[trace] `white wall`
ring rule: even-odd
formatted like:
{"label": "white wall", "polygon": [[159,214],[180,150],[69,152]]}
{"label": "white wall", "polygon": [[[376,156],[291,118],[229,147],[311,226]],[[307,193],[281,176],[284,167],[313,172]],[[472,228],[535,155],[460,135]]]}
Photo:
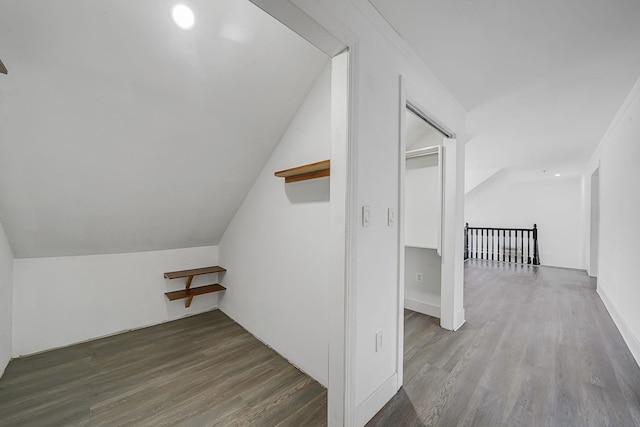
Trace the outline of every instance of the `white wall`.
{"label": "white wall", "polygon": [[581,254],[581,181],[579,176],[559,177],[539,171],[524,171],[503,169],[470,192],[465,197],[465,217],[470,226],[477,227],[532,228],[534,223],[538,225],[539,252],[542,265],[582,269],[584,265]]}
{"label": "white wall", "polygon": [[12,329],[13,285],[13,268],[14,260],[12,251],[4,231],[2,224],[0,222],[0,377],[1,377],[12,355]]}
{"label": "white wall", "polygon": [[405,207],[404,211],[405,225],[405,245],[419,245],[437,249],[437,241],[439,237],[438,228],[440,224],[439,212],[441,208],[439,187],[440,181],[439,176],[438,155],[408,159],[406,164],[405,187]]}
{"label": "white wall", "polygon": [[[364,425],[395,393],[399,384],[397,347],[399,322],[398,280],[399,276],[398,252],[399,248],[398,228],[387,226],[387,209],[399,207],[399,173],[400,161],[399,136],[400,116],[404,111],[399,102],[399,77],[403,76],[407,84],[407,92],[413,104],[423,112],[458,133],[458,144],[465,144],[464,127],[465,112],[406,46],[367,1],[322,0],[315,2],[295,2],[338,38],[351,46],[350,87],[352,98],[350,132],[351,144],[350,173],[352,177],[349,195],[355,202],[350,211],[348,245],[347,286],[350,297],[347,303],[349,316],[353,316],[354,336],[347,336],[347,345],[352,346],[354,358],[347,384],[347,424]],[[371,206],[371,221],[370,227],[361,227],[358,213],[363,205]],[[377,330],[383,332],[383,347],[376,352],[375,340]],[[462,217],[456,215],[453,209],[450,217],[463,228]],[[451,236],[451,246],[458,244],[458,240]]]}
{"label": "white wall", "polygon": [[0,148],[0,215],[16,258],[138,252],[215,245],[329,58],[246,0],[188,0],[198,16],[196,26],[187,32],[172,24],[169,12],[173,2],[111,0],[103,3],[66,1],[58,4],[7,0],[0,2],[0,34],[2,57],[11,74],[0,79],[0,116],[3,120]]}
{"label": "white wall", "polygon": [[[189,309],[184,308],[184,300],[170,301],[165,297],[164,292],[184,288],[184,279],[166,280],[163,276],[163,272],[215,265],[218,260],[218,248],[214,246],[148,252],[82,256],[16,259],[14,265],[13,356],[20,356],[132,329],[151,325],[210,310],[218,306],[218,294],[209,294],[195,297]],[[195,277],[193,285],[216,283],[216,276]]]}
{"label": "white wall", "polygon": [[329,65],[322,73],[225,232],[220,244],[221,263],[228,268],[223,282],[228,289],[220,304],[222,310],[256,336],[321,383],[326,386],[328,377],[328,286],[330,274],[330,228],[329,177],[285,184],[284,179],[275,177],[273,172],[331,158],[331,70]]}
{"label": "white wall", "polygon": [[[465,112],[450,94],[420,61],[367,0],[291,0],[334,37],[350,47],[349,79],[350,105],[348,164],[346,259],[346,286],[341,282],[328,284],[345,295],[345,305],[331,306],[331,313],[346,313],[348,327],[336,329],[336,336],[342,331],[346,345],[345,360],[346,381],[329,387],[329,400],[345,405],[344,419],[334,417],[337,411],[329,414],[329,425],[364,425],[397,391],[400,384],[398,348],[400,323],[399,266],[400,241],[399,228],[387,225],[387,210],[399,208],[400,168],[405,156],[399,151],[400,119],[406,111],[400,100],[400,75],[404,78],[411,101],[418,109],[456,133],[459,155],[453,155],[451,190],[453,196],[449,200],[450,227],[445,232],[451,268],[444,272],[453,289],[451,301],[462,307],[462,239],[463,221],[462,212],[464,167],[455,168],[456,161],[464,161],[464,144],[468,139],[464,129]],[[371,225],[362,228],[360,214],[363,204],[371,207]],[[376,352],[376,334],[380,330],[383,334],[383,346]],[[338,393],[334,394],[331,389],[345,391],[344,400]],[[464,311],[456,310],[459,320]]]}
{"label": "white wall", "polygon": [[[441,207],[439,186],[440,182],[438,162],[438,155],[433,155],[408,159],[406,163],[405,180],[404,224],[405,244],[404,271],[404,308],[439,318],[441,302],[441,268],[442,258],[437,254],[440,222],[439,212]],[[442,135],[439,136],[437,144],[442,142]],[[421,274],[421,280],[417,279],[417,274]]]}
{"label": "white wall", "polygon": [[[640,287],[638,283],[637,263],[638,241],[640,237],[640,192],[637,187],[640,182],[640,169],[638,165],[640,158],[640,80],[638,80],[617,115],[585,170],[583,179],[585,183],[585,198],[584,213],[588,216],[590,211],[591,175],[599,166],[600,225],[599,234],[598,275],[597,288],[600,295],[636,360],[640,365],[640,311],[637,306],[640,299]],[[590,222],[588,217],[583,229],[585,245],[584,255],[586,265],[590,264],[590,251],[589,236]]]}
{"label": "white wall", "polygon": [[[405,308],[435,317],[440,317],[441,283],[441,258],[435,249],[430,249],[410,247],[405,247]],[[421,276],[421,281],[416,277],[419,273]]]}

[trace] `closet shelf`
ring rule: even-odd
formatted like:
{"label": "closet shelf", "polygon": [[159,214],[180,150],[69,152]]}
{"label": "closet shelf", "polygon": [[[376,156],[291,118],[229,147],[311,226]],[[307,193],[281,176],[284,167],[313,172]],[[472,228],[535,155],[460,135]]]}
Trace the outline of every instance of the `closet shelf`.
{"label": "closet shelf", "polygon": [[330,176],[330,160],[326,160],[292,168],[276,172],[273,174],[277,177],[281,177],[285,178],[285,183],[294,182],[323,177]]}

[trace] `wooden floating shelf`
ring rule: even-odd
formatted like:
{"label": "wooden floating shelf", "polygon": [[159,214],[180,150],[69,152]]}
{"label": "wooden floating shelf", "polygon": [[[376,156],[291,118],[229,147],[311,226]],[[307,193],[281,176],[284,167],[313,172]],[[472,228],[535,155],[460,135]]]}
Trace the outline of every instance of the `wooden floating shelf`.
{"label": "wooden floating shelf", "polygon": [[330,176],[330,160],[326,160],[319,162],[313,163],[280,171],[274,173],[275,177],[284,177],[286,183],[301,181],[311,179]]}
{"label": "wooden floating shelf", "polygon": [[225,268],[218,266],[212,266],[208,267],[170,272],[165,272],[164,277],[168,279],[187,278],[185,288],[186,289],[164,293],[170,301],[178,299],[186,299],[185,304],[185,308],[190,307],[193,297],[199,295],[227,290],[226,288],[218,284],[214,284],[192,288],[190,287],[194,276],[217,273],[226,272]]}
{"label": "wooden floating shelf", "polygon": [[165,272],[164,277],[168,279],[182,278],[186,277],[193,276],[223,272],[227,271],[225,268],[218,266],[211,266],[202,268],[186,270],[170,272]]}
{"label": "wooden floating shelf", "polygon": [[191,298],[194,296],[210,293],[222,291],[226,290],[226,288],[218,284],[209,285],[198,287],[175,291],[164,293],[170,301],[187,298]]}

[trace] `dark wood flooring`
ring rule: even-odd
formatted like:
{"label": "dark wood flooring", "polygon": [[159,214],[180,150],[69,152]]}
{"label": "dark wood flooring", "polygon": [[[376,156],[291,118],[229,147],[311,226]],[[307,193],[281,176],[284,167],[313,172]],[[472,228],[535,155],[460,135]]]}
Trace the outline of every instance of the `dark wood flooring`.
{"label": "dark wood flooring", "polygon": [[437,319],[409,311],[405,311],[405,356],[404,387],[367,425],[372,426],[536,426],[640,426],[640,370],[595,291],[595,281],[581,271],[544,267],[531,267],[493,262],[470,261],[465,268],[465,305],[467,322],[458,332],[451,332],[439,328]]}
{"label": "dark wood flooring", "polygon": [[318,383],[301,372],[222,313],[217,310],[196,316],[11,361],[0,381],[0,426],[229,426],[244,425],[267,426],[324,426],[327,422],[326,390]]}
{"label": "dark wood flooring", "polygon": [[[640,370],[595,291],[595,282],[580,271],[471,261],[465,269],[465,303],[467,322],[457,333],[440,329],[437,319],[405,311],[405,386],[374,418],[368,426],[640,426]],[[319,426],[326,425],[326,391],[218,310],[160,325],[12,361],[0,381],[0,426]]]}

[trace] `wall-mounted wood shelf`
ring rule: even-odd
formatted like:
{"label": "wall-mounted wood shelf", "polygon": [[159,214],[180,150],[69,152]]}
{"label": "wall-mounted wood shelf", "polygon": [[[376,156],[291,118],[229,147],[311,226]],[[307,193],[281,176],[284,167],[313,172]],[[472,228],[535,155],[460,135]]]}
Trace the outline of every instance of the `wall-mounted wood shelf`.
{"label": "wall-mounted wood shelf", "polygon": [[185,277],[193,276],[223,272],[227,272],[225,268],[218,266],[211,266],[202,268],[186,270],[172,272],[168,272],[164,273],[164,277],[168,279],[184,278]]}
{"label": "wall-mounted wood shelf", "polygon": [[170,301],[187,298],[191,298],[195,296],[215,292],[223,291],[227,289],[219,284],[213,284],[209,285],[203,286],[198,287],[175,291],[164,293]]}
{"label": "wall-mounted wood shelf", "polygon": [[275,173],[275,177],[284,177],[286,183],[301,181],[311,179],[330,176],[330,160],[327,160],[318,162],[292,168],[276,172]]}
{"label": "wall-mounted wood shelf", "polygon": [[219,284],[214,284],[192,288],[190,287],[194,276],[208,274],[226,272],[225,268],[218,266],[211,266],[208,267],[170,272],[165,272],[164,277],[168,279],[187,278],[185,289],[176,291],[166,292],[165,294],[170,301],[178,299],[186,299],[185,304],[185,308],[188,308],[191,304],[193,297],[199,295],[227,290],[226,288]]}

